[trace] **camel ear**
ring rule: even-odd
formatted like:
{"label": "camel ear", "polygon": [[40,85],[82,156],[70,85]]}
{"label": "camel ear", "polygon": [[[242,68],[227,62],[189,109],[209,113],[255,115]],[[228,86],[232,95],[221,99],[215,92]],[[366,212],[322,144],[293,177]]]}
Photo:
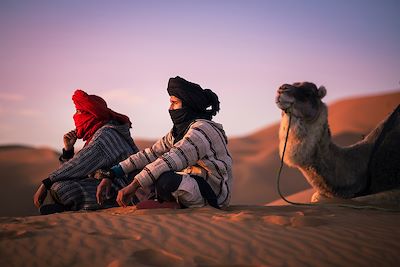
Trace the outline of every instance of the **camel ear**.
{"label": "camel ear", "polygon": [[318,89],[318,96],[322,99],[327,93],[327,91],[325,87],[324,86],[320,86]]}

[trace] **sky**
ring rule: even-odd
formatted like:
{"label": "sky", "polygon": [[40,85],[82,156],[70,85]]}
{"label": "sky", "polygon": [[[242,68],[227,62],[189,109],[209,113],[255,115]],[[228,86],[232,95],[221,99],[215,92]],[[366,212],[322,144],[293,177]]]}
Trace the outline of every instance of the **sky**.
{"label": "sky", "polygon": [[220,97],[221,111],[213,119],[223,124],[229,137],[245,136],[280,120],[280,112],[275,103],[275,93],[280,84],[301,81],[309,81],[326,87],[328,91],[325,101],[329,104],[344,98],[389,92],[400,89],[400,1],[338,0],[321,0],[175,1],[156,1],[48,0],[26,1],[0,0],[0,144],[21,144],[61,149],[63,134],[74,128],[72,117],[75,110],[71,97],[76,88],[104,97],[111,109],[129,116],[134,125],[131,131],[133,138],[150,139],[160,138],[170,130],[172,123],[168,113],[169,99],[166,89],[169,77],[179,76],[212,90]]}

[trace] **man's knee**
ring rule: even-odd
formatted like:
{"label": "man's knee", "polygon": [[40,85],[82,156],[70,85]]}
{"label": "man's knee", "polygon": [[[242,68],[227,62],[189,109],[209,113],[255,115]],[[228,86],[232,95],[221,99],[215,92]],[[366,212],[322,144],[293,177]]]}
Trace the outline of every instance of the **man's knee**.
{"label": "man's knee", "polygon": [[55,182],[52,186],[49,192],[51,196],[55,202],[56,203],[63,205],[66,207],[70,207],[74,205],[77,201],[81,200],[82,196],[78,193],[81,192],[78,190],[73,186],[74,184],[70,182],[63,181],[61,182]]}
{"label": "man's knee", "polygon": [[159,198],[164,201],[174,201],[174,197],[170,194],[178,189],[178,188],[182,180],[182,176],[172,171],[168,171],[160,175],[156,182],[155,186],[157,190],[157,193]]}

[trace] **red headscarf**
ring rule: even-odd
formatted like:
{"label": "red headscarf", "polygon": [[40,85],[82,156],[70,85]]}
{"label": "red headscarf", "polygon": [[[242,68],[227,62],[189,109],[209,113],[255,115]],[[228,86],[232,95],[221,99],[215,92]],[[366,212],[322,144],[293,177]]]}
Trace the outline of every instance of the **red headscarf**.
{"label": "red headscarf", "polygon": [[82,111],[79,115],[78,113],[73,116],[75,123],[77,134],[76,132],[78,138],[81,138],[85,141],[89,142],[95,132],[105,124],[111,120],[117,121],[122,124],[129,124],[131,127],[131,123],[128,117],[119,113],[115,112],[107,107],[105,100],[98,96],[94,95],[90,95],[79,89],[74,92],[72,99],[75,105],[76,109]]}

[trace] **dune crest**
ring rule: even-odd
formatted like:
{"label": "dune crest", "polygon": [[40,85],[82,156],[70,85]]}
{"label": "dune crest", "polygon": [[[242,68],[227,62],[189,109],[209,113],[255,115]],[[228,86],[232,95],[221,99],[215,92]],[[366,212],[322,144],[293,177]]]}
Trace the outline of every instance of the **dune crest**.
{"label": "dune crest", "polygon": [[[110,267],[123,266],[288,266],[396,266],[400,260],[398,237],[400,233],[397,223],[400,219],[400,213],[393,213],[369,210],[356,210],[334,207],[299,207],[233,206],[226,210],[218,210],[211,208],[180,210],[163,209],[143,210],[116,208],[95,212],[71,212],[53,215],[18,218],[0,218],[0,266],[106,266]],[[355,227],[361,223],[363,227]]]}

